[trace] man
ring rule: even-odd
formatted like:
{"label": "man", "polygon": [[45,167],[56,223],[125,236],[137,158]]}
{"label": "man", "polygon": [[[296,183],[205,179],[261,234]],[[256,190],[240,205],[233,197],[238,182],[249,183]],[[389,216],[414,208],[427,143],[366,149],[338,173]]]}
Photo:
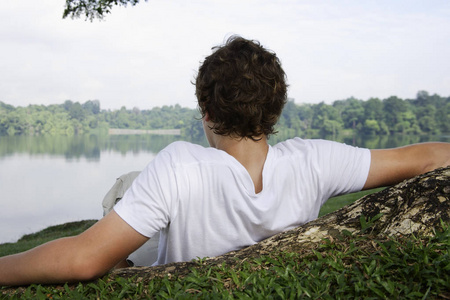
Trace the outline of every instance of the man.
{"label": "man", "polygon": [[331,196],[375,187],[389,185],[450,163],[450,145],[443,143],[429,143],[388,150],[373,150],[361,149],[329,141],[292,139],[271,147],[267,143],[285,103],[287,86],[284,72],[277,57],[256,42],[233,36],[224,46],[216,48],[200,67],[196,82],[196,91],[205,133],[211,147],[207,148],[184,142],[173,143],[160,152],[157,156],[137,178],[114,210],[85,232],[75,237],[59,239],[20,254],[0,258],[0,285],[9,285],[92,280],[104,274],[126,258],[156,233],[161,232],[157,264],[186,260],[197,257],[214,256],[250,245],[279,232],[298,226],[317,217],[321,205]]}

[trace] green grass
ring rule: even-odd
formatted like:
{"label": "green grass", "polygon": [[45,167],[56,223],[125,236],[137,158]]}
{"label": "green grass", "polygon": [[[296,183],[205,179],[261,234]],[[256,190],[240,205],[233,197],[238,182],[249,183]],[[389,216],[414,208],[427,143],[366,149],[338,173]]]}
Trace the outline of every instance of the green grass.
{"label": "green grass", "polygon": [[346,234],[333,241],[325,239],[318,248],[305,257],[295,253],[276,253],[256,259],[242,261],[232,268],[224,264],[217,266],[206,266],[204,260],[199,260],[189,275],[181,278],[174,274],[145,283],[130,279],[118,278],[107,282],[106,277],[96,282],[63,287],[32,285],[14,295],[9,295],[14,299],[23,298],[46,299],[191,299],[199,298],[206,299],[448,299],[450,295],[450,226],[444,225],[442,230],[431,237],[414,237],[398,239]]}
{"label": "green grass", "polygon": [[97,220],[86,220],[84,221],[80,221],[67,223],[60,225],[52,226],[38,232],[26,235],[21,238],[15,243],[8,243],[0,244],[0,257],[25,251],[47,242],[58,238],[77,235],[84,231],[94,224]]}
{"label": "green grass", "polygon": [[[108,281],[108,276],[94,282],[60,286],[44,285],[33,285],[19,289],[6,297],[14,299],[183,299],[201,298],[206,299],[450,299],[450,226],[446,224],[431,237],[413,237],[388,238],[363,234],[371,223],[362,222],[362,233],[353,235],[347,232],[333,240],[324,239],[318,248],[305,256],[295,253],[276,253],[256,259],[241,261],[234,268],[224,264],[217,266],[207,266],[203,260],[199,260],[188,276],[180,277],[174,274],[145,283],[134,279],[116,278]],[[7,244],[0,245],[0,255],[6,255],[8,251],[18,251],[58,237],[78,234],[96,222],[92,220],[54,226],[35,234],[25,236],[10,250],[4,250]],[[321,214],[325,214],[354,201],[369,191],[338,197],[329,201],[329,205],[323,207]],[[6,287],[0,287],[0,297]]]}

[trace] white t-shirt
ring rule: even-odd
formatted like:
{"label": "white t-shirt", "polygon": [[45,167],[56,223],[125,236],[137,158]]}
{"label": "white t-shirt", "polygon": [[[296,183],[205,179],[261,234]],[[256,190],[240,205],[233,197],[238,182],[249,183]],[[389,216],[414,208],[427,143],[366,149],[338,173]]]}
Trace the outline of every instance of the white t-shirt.
{"label": "white t-shirt", "polygon": [[277,233],[296,227],[316,218],[323,203],[332,196],[361,190],[367,178],[370,165],[370,151],[334,142],[322,140],[304,140],[296,138],[269,147],[263,171],[263,189],[259,194],[255,193],[253,181],[247,171],[236,159],[225,152],[214,148],[206,148],[186,142],[175,142],[163,149],[135,180],[122,199],[114,208],[118,215],[137,231],[143,235],[151,238],[156,232],[161,231],[157,264],[189,260],[199,257],[213,257],[254,244]]}

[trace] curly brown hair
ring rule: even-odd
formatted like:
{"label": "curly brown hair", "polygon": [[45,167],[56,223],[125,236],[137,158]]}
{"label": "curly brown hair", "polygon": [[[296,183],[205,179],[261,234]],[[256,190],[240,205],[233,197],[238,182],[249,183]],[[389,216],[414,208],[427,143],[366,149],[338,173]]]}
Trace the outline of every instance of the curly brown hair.
{"label": "curly brown hair", "polygon": [[216,134],[258,140],[263,135],[268,136],[275,133],[274,127],[278,120],[287,99],[287,89],[286,76],[281,66],[281,62],[274,53],[266,49],[256,41],[248,40],[238,36],[232,36],[227,40],[226,45],[214,47],[211,55],[207,57],[199,69],[195,84],[199,108],[203,118],[207,112],[214,125],[212,128]]}

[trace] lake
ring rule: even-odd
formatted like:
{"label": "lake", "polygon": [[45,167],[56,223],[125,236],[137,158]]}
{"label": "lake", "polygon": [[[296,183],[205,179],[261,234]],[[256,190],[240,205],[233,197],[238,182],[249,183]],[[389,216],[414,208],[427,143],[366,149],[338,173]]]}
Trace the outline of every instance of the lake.
{"label": "lake", "polygon": [[[179,136],[137,135],[117,135],[103,136],[87,135],[84,136],[0,136],[0,190],[2,194],[0,202],[0,243],[14,242],[25,234],[32,233],[50,226],[67,222],[91,219],[101,219],[103,198],[119,176],[130,171],[141,170],[154,158],[155,154],[173,141],[180,140]],[[336,138],[339,142],[369,148],[388,148],[425,141],[450,141],[450,135],[439,136],[375,136],[369,137],[353,136]],[[270,141],[271,145],[290,136],[273,136]],[[206,139],[193,141],[206,146]]]}

